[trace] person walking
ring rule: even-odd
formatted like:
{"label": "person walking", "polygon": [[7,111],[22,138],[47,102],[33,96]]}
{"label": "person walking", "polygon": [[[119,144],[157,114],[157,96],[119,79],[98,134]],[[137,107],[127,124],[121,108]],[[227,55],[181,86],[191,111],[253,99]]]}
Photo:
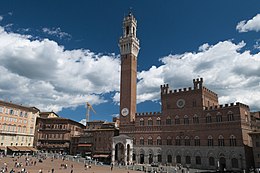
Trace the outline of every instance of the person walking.
{"label": "person walking", "polygon": [[113,162],[111,165],[111,172],[113,169]]}

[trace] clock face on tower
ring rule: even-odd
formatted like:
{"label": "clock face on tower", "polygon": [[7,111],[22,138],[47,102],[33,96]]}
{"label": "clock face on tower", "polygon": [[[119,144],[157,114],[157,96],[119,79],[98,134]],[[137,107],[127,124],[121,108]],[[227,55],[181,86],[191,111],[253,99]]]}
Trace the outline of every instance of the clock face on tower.
{"label": "clock face on tower", "polygon": [[129,112],[128,108],[124,108],[121,110],[121,114],[124,116],[126,116],[130,113]]}

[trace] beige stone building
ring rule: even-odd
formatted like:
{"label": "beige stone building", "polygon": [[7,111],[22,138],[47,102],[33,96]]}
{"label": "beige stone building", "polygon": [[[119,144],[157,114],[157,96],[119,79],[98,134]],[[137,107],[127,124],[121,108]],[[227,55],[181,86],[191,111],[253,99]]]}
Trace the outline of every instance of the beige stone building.
{"label": "beige stone building", "polygon": [[31,152],[36,150],[33,147],[34,136],[36,119],[39,115],[40,110],[34,107],[22,106],[24,105],[15,104],[11,102],[0,101],[0,151],[5,153],[5,154],[9,153],[18,152]]}

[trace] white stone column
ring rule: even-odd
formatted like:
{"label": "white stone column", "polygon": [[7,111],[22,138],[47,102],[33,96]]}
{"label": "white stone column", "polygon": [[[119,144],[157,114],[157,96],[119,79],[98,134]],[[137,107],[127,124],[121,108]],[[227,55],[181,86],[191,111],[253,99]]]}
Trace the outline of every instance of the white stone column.
{"label": "white stone column", "polygon": [[126,166],[127,164],[127,144],[124,144],[124,160]]}
{"label": "white stone column", "polygon": [[156,154],[154,154],[153,157],[153,162],[156,163],[158,162],[158,157],[157,159],[158,155]]}
{"label": "white stone column", "polygon": [[136,163],[139,164],[140,162],[140,156],[137,152],[136,154]]}
{"label": "white stone column", "polygon": [[129,163],[132,164],[133,162],[133,148],[131,144],[130,146],[129,159]]}
{"label": "white stone column", "polygon": [[112,155],[111,162],[114,166],[115,164],[115,144],[113,140],[112,149]]}

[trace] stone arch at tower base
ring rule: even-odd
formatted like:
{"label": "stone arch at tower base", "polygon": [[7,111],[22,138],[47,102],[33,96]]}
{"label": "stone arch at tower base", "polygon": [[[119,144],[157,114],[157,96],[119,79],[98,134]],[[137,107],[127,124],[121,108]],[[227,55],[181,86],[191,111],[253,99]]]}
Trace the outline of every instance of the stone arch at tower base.
{"label": "stone arch at tower base", "polygon": [[111,162],[114,166],[116,164],[127,165],[132,164],[133,160],[133,139],[130,137],[126,135],[118,135],[120,136],[113,137],[112,152]]}

